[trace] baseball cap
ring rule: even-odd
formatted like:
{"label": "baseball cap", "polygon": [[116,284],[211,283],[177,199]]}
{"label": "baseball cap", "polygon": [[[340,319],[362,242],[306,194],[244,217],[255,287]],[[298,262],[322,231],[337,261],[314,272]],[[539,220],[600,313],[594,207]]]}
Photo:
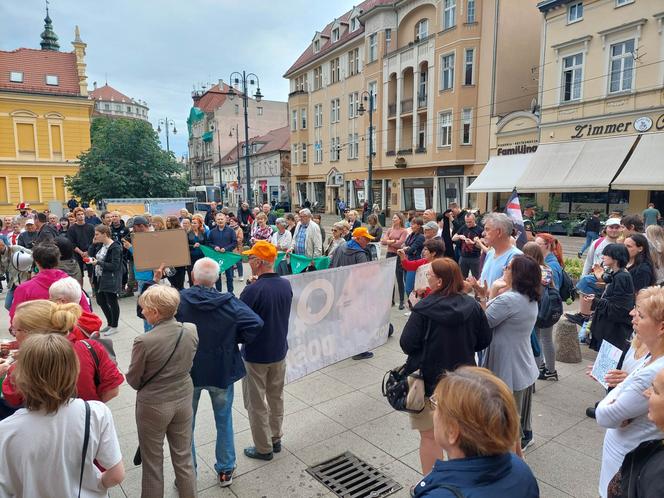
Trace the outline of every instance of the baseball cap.
{"label": "baseball cap", "polygon": [[437,230],[439,229],[439,227],[437,223],[433,221],[428,221],[430,222],[425,223],[423,227],[424,230],[430,229]]}
{"label": "baseball cap", "polygon": [[620,219],[616,218],[610,218],[605,222],[605,226],[617,225],[621,225],[622,224]]}
{"label": "baseball cap", "polygon": [[34,219],[30,218],[28,218],[25,222],[26,225],[31,224],[35,224]]}
{"label": "baseball cap", "polygon": [[148,226],[149,224],[148,220],[143,216],[135,216],[133,219],[133,221],[132,226],[139,225],[143,225]]}
{"label": "baseball cap", "polygon": [[537,205],[534,203],[530,202],[525,205],[525,207],[526,209],[531,208],[537,208]]}
{"label": "baseball cap", "polygon": [[277,251],[275,246],[269,242],[264,240],[258,240],[251,249],[242,252],[242,255],[246,256],[253,255],[262,260],[270,262],[275,262],[277,255]]}
{"label": "baseball cap", "polygon": [[358,227],[352,232],[352,236],[355,237],[363,237],[368,239],[369,240],[373,240],[376,238],[369,234],[369,233],[366,227]]}

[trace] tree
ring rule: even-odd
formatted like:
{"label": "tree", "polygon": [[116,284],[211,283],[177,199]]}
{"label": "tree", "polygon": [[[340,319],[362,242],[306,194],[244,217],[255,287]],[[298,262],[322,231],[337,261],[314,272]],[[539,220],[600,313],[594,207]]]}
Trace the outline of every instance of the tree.
{"label": "tree", "polygon": [[175,159],[173,155],[160,148],[158,136],[149,123],[142,120],[100,117],[93,120],[91,128],[91,148],[79,156],[80,168],[77,174],[66,179],[68,189],[83,200],[97,200],[111,198],[142,198],[179,197],[186,193],[187,185],[183,167]]}

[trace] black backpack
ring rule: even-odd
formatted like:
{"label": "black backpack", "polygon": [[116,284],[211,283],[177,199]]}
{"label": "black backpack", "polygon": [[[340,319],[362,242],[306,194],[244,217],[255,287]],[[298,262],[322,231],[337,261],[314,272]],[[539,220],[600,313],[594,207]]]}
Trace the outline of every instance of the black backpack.
{"label": "black backpack", "polygon": [[535,326],[540,329],[548,328],[551,327],[557,323],[561,317],[563,312],[563,301],[559,292],[554,286],[545,286],[543,290],[541,299],[539,303],[537,320]]}
{"label": "black backpack", "polygon": [[562,279],[559,292],[559,295],[563,302],[566,302],[571,299],[573,301],[579,296],[576,289],[569,274],[563,269],[562,272]]}

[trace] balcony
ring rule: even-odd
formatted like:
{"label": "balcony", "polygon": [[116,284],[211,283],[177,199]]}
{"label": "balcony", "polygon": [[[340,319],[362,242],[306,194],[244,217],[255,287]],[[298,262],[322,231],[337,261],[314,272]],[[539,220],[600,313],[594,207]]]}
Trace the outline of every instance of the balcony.
{"label": "balcony", "polygon": [[306,90],[297,90],[288,94],[288,98],[293,97],[300,95],[305,95],[309,92]]}
{"label": "balcony", "polygon": [[393,150],[389,150],[387,151],[386,152],[386,156],[395,156],[396,154],[397,153]]}
{"label": "balcony", "polygon": [[396,153],[399,155],[412,155],[413,151],[412,147],[410,148],[401,149]]}
{"label": "balcony", "polygon": [[415,151],[416,154],[422,154],[427,152],[427,151],[426,147],[418,147]]}
{"label": "balcony", "polygon": [[388,107],[388,117],[392,117],[396,116],[396,103],[394,104],[389,104]]}
{"label": "balcony", "polygon": [[410,99],[406,99],[401,101],[401,113],[409,113],[413,111],[413,100],[412,98]]}
{"label": "balcony", "polygon": [[418,110],[421,109],[422,109],[427,107],[427,98],[426,94],[424,95],[422,95],[418,96],[417,102]]}

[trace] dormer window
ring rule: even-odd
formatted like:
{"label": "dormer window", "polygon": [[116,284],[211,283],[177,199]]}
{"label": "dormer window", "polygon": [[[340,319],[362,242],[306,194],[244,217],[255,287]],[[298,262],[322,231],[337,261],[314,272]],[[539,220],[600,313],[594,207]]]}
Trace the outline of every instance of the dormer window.
{"label": "dormer window", "polygon": [[58,76],[56,75],[46,75],[46,84],[52,86],[58,86]]}
{"label": "dormer window", "polygon": [[10,73],[10,82],[17,83],[23,83],[23,72],[17,72],[13,71],[11,72]]}
{"label": "dormer window", "polygon": [[416,24],[415,31],[415,42],[425,39],[428,35],[428,19],[422,19]]}
{"label": "dormer window", "polygon": [[359,20],[357,17],[353,17],[350,22],[350,31],[352,32],[358,29],[359,27]]}
{"label": "dormer window", "polygon": [[340,37],[340,28],[337,27],[332,30],[332,42],[336,42],[339,41]]}
{"label": "dormer window", "polygon": [[313,47],[315,53],[318,53],[320,50],[320,41],[321,40],[318,39],[314,40]]}

